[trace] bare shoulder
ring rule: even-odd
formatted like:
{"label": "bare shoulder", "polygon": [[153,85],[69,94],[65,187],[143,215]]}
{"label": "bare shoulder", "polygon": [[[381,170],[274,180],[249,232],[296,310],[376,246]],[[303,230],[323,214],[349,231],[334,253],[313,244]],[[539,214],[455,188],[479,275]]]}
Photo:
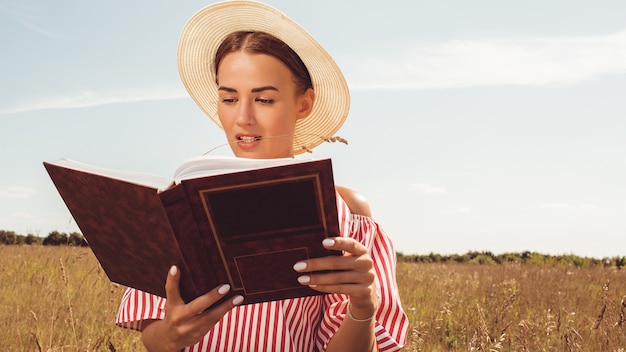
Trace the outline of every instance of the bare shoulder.
{"label": "bare shoulder", "polygon": [[365,216],[372,217],[371,210],[368,202],[366,198],[361,194],[356,191],[346,187],[335,185],[336,189],[340,195],[346,203],[352,213]]}

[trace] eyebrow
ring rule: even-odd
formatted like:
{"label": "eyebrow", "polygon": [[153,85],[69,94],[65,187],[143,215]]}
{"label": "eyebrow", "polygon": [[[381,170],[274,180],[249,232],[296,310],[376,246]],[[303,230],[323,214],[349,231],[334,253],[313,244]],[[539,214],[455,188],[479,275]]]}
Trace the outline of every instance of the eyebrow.
{"label": "eyebrow", "polygon": [[[268,90],[279,91],[279,89],[273,86],[261,86],[263,87],[253,88],[251,90],[252,93],[257,93],[262,92]],[[218,91],[224,91],[228,92],[233,93],[237,92],[237,90],[233,88],[229,87],[222,86],[218,87]]]}
{"label": "eyebrow", "polygon": [[253,93],[256,93],[268,90],[279,91],[278,88],[277,88],[273,86],[264,86],[262,87],[254,88],[250,91]]}

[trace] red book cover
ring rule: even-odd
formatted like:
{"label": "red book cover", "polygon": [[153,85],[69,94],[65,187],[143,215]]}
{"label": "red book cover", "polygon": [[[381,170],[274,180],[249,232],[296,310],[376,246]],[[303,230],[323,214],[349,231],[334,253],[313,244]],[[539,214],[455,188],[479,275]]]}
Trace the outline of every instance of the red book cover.
{"label": "red book cover", "polygon": [[[96,257],[111,281],[164,297],[167,271],[173,263],[181,267],[181,294],[186,302],[224,283],[232,285],[230,295],[243,294],[245,304],[320,294],[297,282],[298,273],[293,270],[293,264],[302,259],[342,254],[322,247],[323,238],[339,236],[335,191],[330,158],[264,166],[210,175],[196,174],[171,183],[166,179],[148,181],[110,170],[100,169],[69,161],[43,164]],[[211,158],[201,161],[210,166]],[[236,165],[238,159],[231,158]]]}

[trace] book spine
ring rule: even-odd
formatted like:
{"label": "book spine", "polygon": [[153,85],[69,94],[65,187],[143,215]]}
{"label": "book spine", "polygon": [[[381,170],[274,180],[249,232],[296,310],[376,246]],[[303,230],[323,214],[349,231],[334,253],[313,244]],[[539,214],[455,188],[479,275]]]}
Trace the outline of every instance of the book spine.
{"label": "book spine", "polygon": [[202,234],[199,230],[190,205],[184,189],[180,184],[160,193],[161,201],[169,219],[173,231],[178,243],[184,263],[182,270],[180,283],[181,295],[184,301],[188,302],[201,295],[213,289],[220,284],[214,274],[217,269],[210,264],[210,259],[213,254],[209,251],[204,242]]}

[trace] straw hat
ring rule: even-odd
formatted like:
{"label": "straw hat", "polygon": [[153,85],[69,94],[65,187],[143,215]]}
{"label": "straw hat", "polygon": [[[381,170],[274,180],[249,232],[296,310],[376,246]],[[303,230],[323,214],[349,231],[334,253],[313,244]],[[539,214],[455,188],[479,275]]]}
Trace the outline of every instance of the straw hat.
{"label": "straw hat", "polygon": [[320,44],[298,24],[276,9],[264,4],[252,1],[225,1],[205,7],[192,16],[183,29],[178,46],[178,67],[182,81],[190,95],[199,106],[219,127],[223,128],[217,115],[218,93],[212,63],[218,47],[226,36],[237,31],[255,31],[264,32],[280,39],[292,48],[299,56],[306,66],[311,77],[316,98],[312,112],[307,118],[298,120],[295,130],[294,153],[298,154],[307,151],[324,142],[324,138],[332,137],[339,129],[346,119],[349,109],[349,90],[344,77],[336,63]]}

